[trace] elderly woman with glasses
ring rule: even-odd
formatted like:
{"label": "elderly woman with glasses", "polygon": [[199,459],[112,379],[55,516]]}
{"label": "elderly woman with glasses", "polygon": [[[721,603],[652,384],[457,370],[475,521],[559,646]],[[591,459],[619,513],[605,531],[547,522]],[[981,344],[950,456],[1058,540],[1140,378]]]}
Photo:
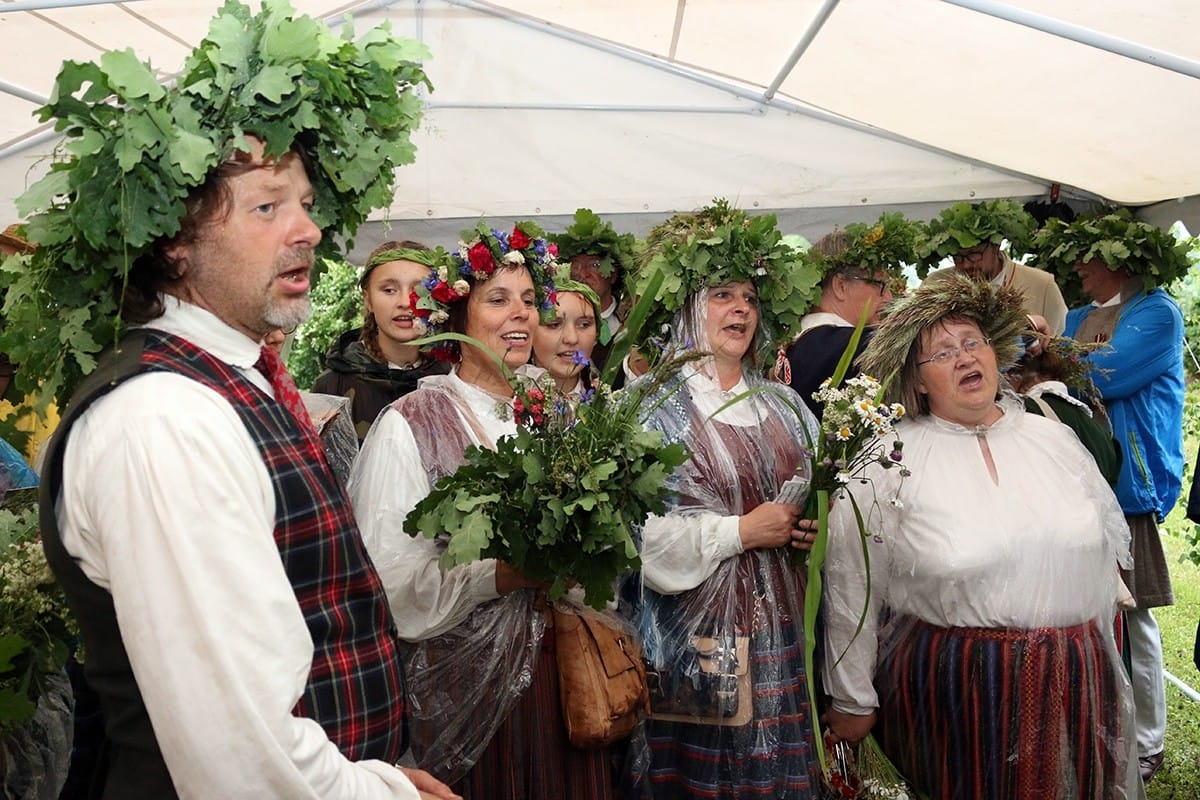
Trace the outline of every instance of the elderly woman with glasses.
{"label": "elderly woman with glasses", "polygon": [[1002,390],[1000,368],[1012,362],[1025,321],[1017,292],[950,275],[893,304],[860,360],[863,371],[880,377],[913,414],[898,430],[911,476],[880,469],[835,502],[831,520],[824,600],[826,631],[826,688],[833,701],[825,718],[833,740],[859,741],[874,727],[885,751],[919,791],[929,798],[1123,798],[1136,788],[1138,778],[1132,752],[1132,694],[1115,645],[1112,623],[1119,591],[1118,564],[1129,564],[1129,533],[1115,495],[1078,439],[1061,424],[1025,412],[1019,398]]}

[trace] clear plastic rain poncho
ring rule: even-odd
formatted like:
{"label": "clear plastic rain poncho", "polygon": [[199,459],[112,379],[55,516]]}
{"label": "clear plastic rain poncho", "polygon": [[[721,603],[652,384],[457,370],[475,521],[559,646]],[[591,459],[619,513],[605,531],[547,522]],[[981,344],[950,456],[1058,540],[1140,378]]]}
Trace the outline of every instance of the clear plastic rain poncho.
{"label": "clear plastic rain poncho", "polygon": [[[1082,445],[1064,425],[1026,412],[1011,394],[1000,401],[1004,417],[987,428],[969,429],[927,414],[904,422],[898,430],[911,476],[876,468],[869,482],[849,485],[866,524],[865,547],[849,500],[836,499],[831,516],[823,605],[826,628],[826,687],[837,711],[861,714],[880,709],[874,736],[915,788],[931,798],[1048,798],[1129,798],[1137,782],[1130,687],[1113,638],[1120,565],[1129,566],[1129,533],[1116,498]],[[994,480],[984,458],[985,446],[995,465]],[[869,553],[870,591],[863,553]]]}
{"label": "clear plastic rain poncho", "polygon": [[[470,769],[532,682],[545,625],[545,616],[533,608],[533,592],[521,591],[495,598],[495,561],[485,560],[443,571],[437,563],[446,543],[403,532],[404,518],[440,477],[453,473],[464,461],[464,452],[469,444],[489,445],[516,432],[515,422],[499,419],[494,411],[502,399],[464,382],[454,373],[423,378],[417,391],[403,397],[382,412],[365,441],[350,478],[349,490],[365,543],[385,587],[400,636],[411,643],[405,649],[405,669],[409,702],[410,739],[418,765],[451,784]],[[465,427],[460,413],[472,421]]]}
{"label": "clear plastic rain poncho", "polygon": [[[688,366],[661,395],[646,424],[687,447],[692,456],[668,481],[672,494],[667,515],[648,519],[641,533],[642,581],[629,590],[648,665],[653,715],[644,728],[650,751],[630,767],[636,797],[808,798],[814,795],[818,774],[804,664],[803,612],[804,570],[790,547],[742,552],[737,518],[776,496],[780,487],[808,457],[803,449],[816,435],[816,422],[791,389],[753,376],[747,361],[744,381],[725,393],[711,377],[712,363],[705,359]],[[676,319],[675,340],[706,352],[705,317],[707,290],[696,293]],[[754,392],[710,418],[725,402],[746,391]]]}

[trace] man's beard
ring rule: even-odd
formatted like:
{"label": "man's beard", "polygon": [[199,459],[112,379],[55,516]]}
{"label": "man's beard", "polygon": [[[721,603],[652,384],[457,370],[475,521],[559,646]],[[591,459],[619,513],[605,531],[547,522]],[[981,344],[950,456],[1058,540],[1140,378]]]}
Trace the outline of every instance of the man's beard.
{"label": "man's beard", "polygon": [[276,328],[291,331],[310,318],[312,311],[311,297],[306,296],[302,299],[291,299],[282,303],[269,299],[262,315],[266,322]]}

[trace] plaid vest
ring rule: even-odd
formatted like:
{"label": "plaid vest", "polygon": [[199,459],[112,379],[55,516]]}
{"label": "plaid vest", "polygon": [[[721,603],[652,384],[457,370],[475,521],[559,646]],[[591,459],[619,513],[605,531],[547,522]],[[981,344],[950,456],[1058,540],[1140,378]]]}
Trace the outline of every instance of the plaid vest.
{"label": "plaid vest", "polygon": [[[394,763],[407,747],[404,682],[398,640],[382,586],[364,546],[345,490],[329,468],[319,437],[301,428],[285,408],[228,365],[184,339],[158,331],[142,329],[127,335],[113,359],[103,363],[76,394],[47,452],[48,481],[43,483],[43,531],[53,522],[46,553],[68,593],[82,575],[60,549],[52,507],[61,481],[62,443],[72,422],[96,399],[131,376],[154,371],[175,372],[211,388],[229,402],[257,446],[270,477],[276,504],[275,542],[315,646],[308,682],[293,714],[315,719],[349,760],[378,759]],[[96,667],[111,685],[116,674],[131,673],[123,646],[104,646],[116,628],[111,596],[96,609],[96,592],[86,589],[73,605],[86,636],[89,628],[98,633],[97,647],[87,640],[90,676],[93,653],[106,653],[107,663]],[[132,695],[141,713],[130,714],[123,708],[117,717],[146,719],[135,685],[113,693],[128,705]],[[142,742],[150,731],[142,731],[130,740]],[[119,748],[121,737],[110,731]]]}

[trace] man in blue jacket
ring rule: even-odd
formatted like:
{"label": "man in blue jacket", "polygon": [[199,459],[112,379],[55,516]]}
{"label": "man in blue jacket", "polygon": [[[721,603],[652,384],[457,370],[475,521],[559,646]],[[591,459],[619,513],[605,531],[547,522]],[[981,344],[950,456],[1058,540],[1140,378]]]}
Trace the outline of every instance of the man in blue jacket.
{"label": "man in blue jacket", "polygon": [[1109,345],[1090,355],[1095,383],[1103,398],[1124,457],[1116,492],[1131,529],[1134,570],[1125,576],[1138,606],[1127,614],[1127,630],[1131,658],[1139,761],[1144,780],[1150,780],[1161,765],[1167,717],[1160,631],[1150,609],[1175,603],[1158,527],[1180,495],[1183,466],[1183,437],[1182,428],[1184,393],[1183,351],[1184,328],[1181,311],[1175,301],[1160,288],[1147,289],[1143,277],[1126,268],[1112,267],[1099,258],[1075,265],[1091,304],[1068,312],[1065,334],[1083,342],[1103,342]]}

